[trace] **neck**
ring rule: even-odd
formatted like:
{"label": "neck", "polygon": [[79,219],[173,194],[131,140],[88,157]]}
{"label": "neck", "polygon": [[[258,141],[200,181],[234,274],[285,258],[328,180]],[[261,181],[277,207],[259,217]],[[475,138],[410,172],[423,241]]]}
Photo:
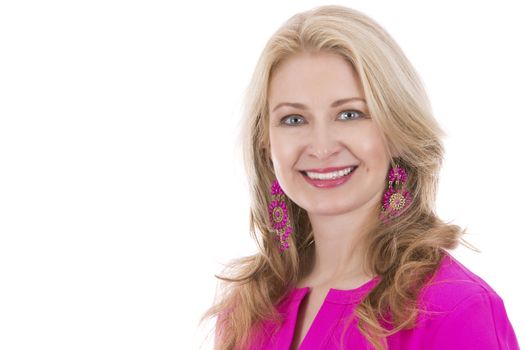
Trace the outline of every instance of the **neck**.
{"label": "neck", "polygon": [[372,278],[372,272],[367,270],[364,258],[366,239],[370,226],[377,222],[376,208],[372,205],[376,201],[371,201],[367,204],[347,213],[335,215],[325,215],[309,214],[315,241],[315,258],[312,270],[308,277],[310,285],[333,285],[352,281],[356,282]]}

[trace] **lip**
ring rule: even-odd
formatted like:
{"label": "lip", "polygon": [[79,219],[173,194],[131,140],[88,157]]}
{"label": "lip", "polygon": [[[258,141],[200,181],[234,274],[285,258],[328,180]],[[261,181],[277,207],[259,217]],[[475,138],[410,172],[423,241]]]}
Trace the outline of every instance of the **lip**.
{"label": "lip", "polygon": [[339,178],[328,180],[312,179],[307,176],[305,172],[300,172],[306,182],[317,188],[332,188],[340,186],[347,182],[353,175],[356,169],[355,169],[347,175],[340,178]]}
{"label": "lip", "polygon": [[324,168],[308,169],[302,170],[304,173],[304,171],[320,173],[327,173],[344,169],[351,167],[356,167],[356,165],[345,165],[347,166],[333,167]]}

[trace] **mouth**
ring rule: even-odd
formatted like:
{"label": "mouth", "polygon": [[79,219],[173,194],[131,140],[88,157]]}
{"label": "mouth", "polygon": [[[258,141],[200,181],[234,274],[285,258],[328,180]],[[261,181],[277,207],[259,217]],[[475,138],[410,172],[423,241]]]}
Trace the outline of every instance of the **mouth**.
{"label": "mouth", "polygon": [[306,177],[313,180],[332,180],[340,178],[347,176],[355,171],[358,167],[359,166],[350,166],[336,171],[328,172],[322,172],[304,171],[300,171],[301,174]]}

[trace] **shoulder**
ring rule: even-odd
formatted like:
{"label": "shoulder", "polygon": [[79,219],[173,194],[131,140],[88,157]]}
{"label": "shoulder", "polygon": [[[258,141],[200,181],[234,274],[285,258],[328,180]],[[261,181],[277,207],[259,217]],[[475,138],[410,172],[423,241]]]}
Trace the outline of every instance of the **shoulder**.
{"label": "shoulder", "polygon": [[427,337],[436,348],[456,349],[465,348],[517,349],[517,340],[506,312],[503,300],[488,283],[464,266],[450,254],[446,252],[436,272],[422,290],[419,299],[419,304],[422,310],[419,321],[426,325]]}
{"label": "shoulder", "polygon": [[444,255],[437,269],[433,275],[421,290],[420,299],[426,305],[446,311],[450,311],[454,309],[463,302],[470,298],[481,295],[489,296],[492,298],[499,298],[497,292],[484,280],[462,264],[457,260],[448,252],[444,251]]}

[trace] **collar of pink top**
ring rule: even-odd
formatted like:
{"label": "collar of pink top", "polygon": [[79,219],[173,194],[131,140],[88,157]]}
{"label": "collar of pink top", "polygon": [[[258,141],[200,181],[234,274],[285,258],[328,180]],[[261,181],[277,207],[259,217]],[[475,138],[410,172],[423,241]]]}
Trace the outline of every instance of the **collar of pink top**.
{"label": "collar of pink top", "polygon": [[[343,290],[332,288],[330,288],[326,296],[325,301],[335,303],[346,304],[350,304],[358,302],[362,299],[362,297],[375,287],[381,280],[381,276],[377,276],[360,286],[356,288],[348,290]],[[291,299],[294,300],[301,299],[310,291],[311,287],[305,287],[301,288],[294,288],[291,292]]]}

